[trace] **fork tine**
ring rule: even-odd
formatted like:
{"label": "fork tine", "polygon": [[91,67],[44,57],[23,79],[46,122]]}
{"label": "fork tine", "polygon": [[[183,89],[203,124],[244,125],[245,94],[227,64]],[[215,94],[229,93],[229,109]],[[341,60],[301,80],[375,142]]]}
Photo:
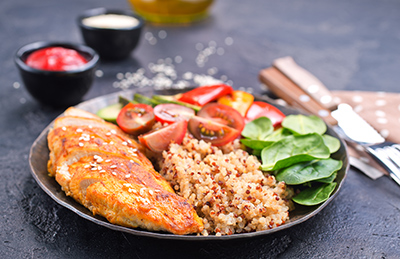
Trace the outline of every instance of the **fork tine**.
{"label": "fork tine", "polygon": [[389,158],[399,167],[400,167],[400,151],[398,151],[395,147],[391,146],[387,146],[382,149],[386,152],[386,153]]}
{"label": "fork tine", "polygon": [[366,150],[381,163],[382,163],[383,166],[387,168],[392,179],[399,185],[400,185],[400,170],[389,158],[387,154],[382,148],[378,148],[374,149],[370,147],[366,147]]}
{"label": "fork tine", "polygon": [[397,182],[400,186],[400,171],[399,167],[396,166],[389,157],[387,153],[381,148],[379,148],[376,150],[380,158],[384,163],[389,170],[390,170],[390,174],[391,178]]}

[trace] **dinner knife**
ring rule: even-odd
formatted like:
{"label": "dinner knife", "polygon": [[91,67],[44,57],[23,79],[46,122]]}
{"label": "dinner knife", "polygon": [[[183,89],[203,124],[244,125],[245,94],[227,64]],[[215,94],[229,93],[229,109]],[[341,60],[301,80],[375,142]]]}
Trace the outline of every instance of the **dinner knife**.
{"label": "dinner knife", "polygon": [[335,99],[330,92],[322,82],[316,77],[308,71],[302,67],[297,64],[292,57],[288,56],[277,59],[273,61],[273,66],[279,70],[283,74],[288,78],[295,84],[306,92],[309,96],[317,101],[325,108],[329,110],[333,110],[336,109],[337,103]]}
{"label": "dinner knife", "polygon": [[[336,103],[332,95],[326,87],[306,70],[297,65],[291,57],[286,57],[274,61],[272,67],[260,71],[259,78],[273,93],[287,102],[288,104],[301,109],[309,113],[317,115],[323,119],[340,135],[349,143],[363,147],[366,151],[370,151],[369,145],[385,142],[385,140],[378,132],[356,113],[352,109],[349,105]],[[359,160],[358,165],[353,161],[352,165],[360,169],[373,179],[380,177],[378,170],[362,170]],[[318,83],[318,91],[311,92],[306,90],[309,88],[316,88],[315,86],[309,87],[308,82]],[[400,186],[400,177],[390,171],[392,177]],[[381,159],[373,154],[375,159]],[[330,103],[325,101],[330,99]]]}

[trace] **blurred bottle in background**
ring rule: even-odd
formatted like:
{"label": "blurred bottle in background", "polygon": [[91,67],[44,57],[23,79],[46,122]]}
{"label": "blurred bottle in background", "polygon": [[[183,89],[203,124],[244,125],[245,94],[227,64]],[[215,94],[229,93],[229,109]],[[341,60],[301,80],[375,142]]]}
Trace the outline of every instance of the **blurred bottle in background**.
{"label": "blurred bottle in background", "polygon": [[214,0],[128,0],[135,12],[140,15],[146,20],[150,22],[157,23],[190,23],[198,21],[203,19],[208,16],[209,8],[212,4]]}

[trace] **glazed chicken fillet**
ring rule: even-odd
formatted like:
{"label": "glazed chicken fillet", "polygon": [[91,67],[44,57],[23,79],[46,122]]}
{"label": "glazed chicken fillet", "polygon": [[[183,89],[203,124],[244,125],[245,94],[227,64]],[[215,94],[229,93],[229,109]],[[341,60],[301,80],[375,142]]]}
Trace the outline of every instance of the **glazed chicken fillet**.
{"label": "glazed chicken fillet", "polygon": [[152,164],[141,151],[143,147],[121,131],[116,125],[106,122],[95,115],[76,108],[70,108],[65,111],[63,116],[56,119],[53,127],[48,134],[48,144],[50,151],[50,158],[48,162],[48,172],[55,178],[67,195],[72,197],[91,211],[104,217],[111,223],[134,228],[139,227],[150,230],[159,231],[165,231],[178,234],[200,233],[203,229],[202,222],[191,205],[183,198],[176,195],[171,187],[154,169]]}

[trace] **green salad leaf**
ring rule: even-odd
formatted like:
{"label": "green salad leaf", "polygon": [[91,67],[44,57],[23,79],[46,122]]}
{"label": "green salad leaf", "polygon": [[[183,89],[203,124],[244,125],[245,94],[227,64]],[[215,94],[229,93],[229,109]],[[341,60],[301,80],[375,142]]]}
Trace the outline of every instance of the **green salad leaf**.
{"label": "green salad leaf", "polygon": [[316,180],[317,182],[326,183],[331,183],[335,180],[337,176],[337,172],[334,172],[332,175],[326,178],[324,178]]}
{"label": "green salad leaf", "polygon": [[302,191],[292,199],[295,202],[302,205],[311,206],[317,205],[327,200],[330,196],[334,190],[337,184],[338,183],[334,182],[332,183],[328,183],[314,186],[310,188],[305,189]]}
{"label": "green salad leaf", "polygon": [[261,150],[266,147],[276,142],[272,141],[257,140],[249,139],[240,139],[241,143],[250,148],[256,150]]}
{"label": "green salad leaf", "polygon": [[287,184],[292,185],[297,185],[312,181],[326,179],[328,178],[342,167],[342,161],[332,159],[332,158],[321,160],[315,160],[308,162],[299,163],[283,169],[279,171],[275,174],[277,181],[283,181]]}
{"label": "green salad leaf", "polygon": [[278,141],[288,136],[292,135],[293,134],[289,131],[281,127],[275,130],[269,135],[267,137],[265,140],[266,141]]}
{"label": "green salad leaf", "polygon": [[307,116],[299,114],[297,115],[290,115],[285,118],[282,123],[282,126],[295,134],[299,135],[303,135],[313,133],[317,133],[321,135],[325,133],[327,129],[327,127],[323,120],[318,117],[314,115]]}
{"label": "green salad leaf", "polygon": [[254,140],[265,140],[274,130],[273,124],[272,123],[270,119],[266,117],[260,117],[246,124],[242,132],[242,136]]}
{"label": "green salad leaf", "polygon": [[313,133],[312,134],[302,135],[294,135],[286,137],[264,148],[261,153],[261,158],[262,162],[261,169],[265,171],[272,171],[287,167],[296,163],[310,161],[316,159],[325,159],[329,158],[330,154],[328,147],[324,143],[322,138],[319,134]]}
{"label": "green salad leaf", "polygon": [[334,153],[339,150],[340,146],[340,141],[336,138],[326,134],[322,135],[325,145],[329,148],[330,152],[330,153]]}

